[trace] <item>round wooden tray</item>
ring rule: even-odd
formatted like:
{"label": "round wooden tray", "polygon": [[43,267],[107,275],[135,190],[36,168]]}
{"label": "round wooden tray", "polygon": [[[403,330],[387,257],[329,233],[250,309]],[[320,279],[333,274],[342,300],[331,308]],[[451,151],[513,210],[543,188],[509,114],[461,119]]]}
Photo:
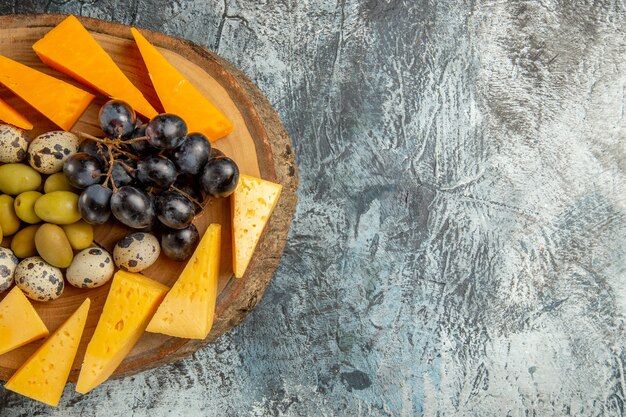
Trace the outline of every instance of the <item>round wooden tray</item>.
{"label": "round wooden tray", "polygon": [[[244,74],[223,59],[194,43],[145,30],[140,31],[200,90],[235,124],[234,133],[213,144],[236,161],[242,172],[283,184],[282,194],[243,279],[233,278],[231,262],[230,207],[228,199],[211,200],[193,222],[203,234],[210,223],[220,223],[222,227],[222,261],[215,320],[211,333],[202,341],[175,338],[146,332],[136,346],[113,374],[113,378],[131,374],[177,360],[197,350],[240,323],[260,300],[280,260],[295,209],[298,180],[292,144],[271,104]],[[88,90],[68,77],[44,65],[30,47],[66,16],[59,15],[11,15],[0,17],[0,54]],[[162,110],[128,26],[87,18],[79,19],[131,80],[158,110]],[[62,298],[48,303],[32,303],[52,332],[88,297],[92,300],[90,313],[70,378],[73,383],[76,379],[86,346],[93,333],[108,293],[109,285],[89,290],[80,290],[67,285]],[[0,97],[30,119],[36,127],[30,134],[31,139],[42,132],[59,129],[5,88],[0,86]],[[157,263],[142,273],[169,286],[175,282],[184,265],[161,256]],[[7,380],[22,362],[40,345],[41,340],[0,356],[0,379]],[[96,124],[98,109],[108,98],[99,95],[72,130],[102,135]],[[95,240],[110,251],[118,239],[130,230],[111,222],[96,228]],[[5,239],[3,247],[10,241]]]}

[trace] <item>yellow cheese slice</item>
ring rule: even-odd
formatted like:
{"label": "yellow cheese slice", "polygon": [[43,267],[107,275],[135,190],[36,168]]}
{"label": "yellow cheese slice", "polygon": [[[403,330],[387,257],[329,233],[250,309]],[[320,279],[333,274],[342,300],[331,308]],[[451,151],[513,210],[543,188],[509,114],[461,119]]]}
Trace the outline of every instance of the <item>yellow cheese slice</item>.
{"label": "yellow cheese slice", "polygon": [[156,111],[143,95],[139,89],[134,86],[113,60],[75,16],[70,15],[33,45],[33,49],[43,62],[53,68],[99,91],[104,95],[127,102],[134,110],[150,119],[157,115]]}
{"label": "yellow cheese slice", "polygon": [[40,346],[13,375],[5,385],[7,389],[54,407],[58,405],[74,361],[80,343],[90,306],[90,301],[88,297],[77,310]]}
{"label": "yellow cheese slice", "polygon": [[32,130],[33,126],[31,122],[9,105],[9,104],[2,100],[0,100],[0,120],[6,123],[11,124],[19,128],[26,130]]}
{"label": "yellow cheese slice", "polygon": [[237,188],[231,196],[231,203],[233,254],[233,271],[237,278],[243,277],[264,229],[279,198],[282,189],[281,185],[247,175],[241,175]]}
{"label": "yellow cheese slice", "polygon": [[123,271],[118,271],[114,277],[104,307],[93,336],[88,345],[76,386],[76,391],[83,394],[87,393],[100,384],[107,380],[135,345],[143,333],[149,321],[168,290],[167,287],[140,274]]}
{"label": "yellow cheese slice", "polygon": [[83,113],[94,98],[93,95],[70,84],[0,55],[0,82],[15,94],[21,98],[46,117],[64,130],[70,130]]}
{"label": "yellow cheese slice", "polygon": [[3,354],[33,341],[47,336],[49,332],[30,302],[19,288],[15,286],[0,303],[0,354]]}
{"label": "yellow cheese slice", "polygon": [[178,115],[186,122],[189,132],[201,132],[212,142],[217,140],[231,133],[233,129],[233,125],[216,106],[205,97],[172,65],[166,59],[136,28],[130,28],[148,71],[153,85],[166,112]]}
{"label": "yellow cheese slice", "polygon": [[210,331],[213,322],[216,300],[220,261],[221,235],[221,225],[212,223],[208,228],[190,260],[174,285],[168,293],[150,322],[146,330],[149,332],[160,333],[176,337],[195,339],[204,339]]}

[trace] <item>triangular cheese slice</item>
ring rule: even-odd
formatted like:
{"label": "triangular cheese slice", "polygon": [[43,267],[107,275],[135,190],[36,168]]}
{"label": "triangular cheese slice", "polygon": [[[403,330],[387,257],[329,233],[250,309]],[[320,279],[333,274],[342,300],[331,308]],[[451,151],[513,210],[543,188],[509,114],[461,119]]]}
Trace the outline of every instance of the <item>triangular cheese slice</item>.
{"label": "triangular cheese slice", "polygon": [[154,87],[166,112],[178,115],[186,122],[189,132],[201,132],[212,142],[217,140],[231,133],[233,129],[232,123],[173,66],[165,58],[136,28],[130,28],[148,71]]}
{"label": "triangular cheese slice", "polygon": [[93,99],[93,95],[65,82],[3,56],[0,56],[0,83],[4,85],[14,93],[28,103],[58,126],[65,130],[70,130]]}
{"label": "triangular cheese slice", "polygon": [[5,297],[0,303],[0,355],[47,336],[50,333],[30,302],[19,288],[16,285]]}
{"label": "triangular cheese slice", "polygon": [[72,15],[65,19],[33,45],[33,49],[44,63],[97,90],[107,96],[125,101],[137,112],[150,119],[157,115],[156,111],[143,95],[132,83],[76,17]]}
{"label": "triangular cheese slice", "polygon": [[150,322],[146,330],[149,332],[160,333],[176,337],[194,339],[204,339],[209,333],[213,323],[216,301],[220,263],[221,241],[221,225],[212,223],[208,228],[190,260],[174,285],[168,293]]}
{"label": "triangular cheese slice", "polygon": [[90,301],[88,297],[82,304],[26,361],[13,375],[6,384],[5,388],[30,398],[44,403],[54,407],[58,405],[73,364],[81,339],[90,307]]}
{"label": "triangular cheese slice", "polygon": [[231,197],[233,264],[233,270],[236,277],[242,278],[255,250],[265,226],[269,219],[273,210],[277,203],[282,189],[281,185],[247,175],[241,175],[237,188]]}
{"label": "triangular cheese slice", "polygon": [[93,336],[88,345],[80,372],[76,387],[77,392],[84,394],[106,381],[135,345],[143,333],[152,316],[168,290],[167,287],[140,274],[123,271],[118,271],[114,277],[104,307]]}
{"label": "triangular cheese slice", "polygon": [[19,113],[7,103],[0,99],[0,121],[10,124],[22,129],[27,130],[31,130],[33,127],[32,123]]}

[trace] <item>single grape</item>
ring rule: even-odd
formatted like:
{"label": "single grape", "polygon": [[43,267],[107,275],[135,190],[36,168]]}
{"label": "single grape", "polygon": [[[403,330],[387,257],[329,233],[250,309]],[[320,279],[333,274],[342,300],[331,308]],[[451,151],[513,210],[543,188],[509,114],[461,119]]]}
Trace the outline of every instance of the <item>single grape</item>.
{"label": "single grape", "polygon": [[111,196],[110,205],[113,215],[122,223],[129,227],[138,229],[147,227],[153,224],[155,220],[155,213],[153,200],[152,196],[142,190],[136,188],[131,186],[124,186],[120,188]]}
{"label": "single grape", "polygon": [[130,105],[120,100],[109,100],[100,108],[99,116],[100,126],[107,137],[114,138],[125,138],[130,137],[134,130],[136,118],[134,110],[130,106]]}
{"label": "single grape", "polygon": [[171,159],[176,165],[181,173],[195,175],[199,173],[208,160],[211,152],[211,145],[207,137],[199,133],[192,133],[186,137],[182,145],[177,148],[173,151]]}
{"label": "single grape", "polygon": [[175,149],[183,143],[187,134],[187,127],[184,121],[178,116],[166,113],[155,116],[148,125],[145,132],[149,142],[153,147],[161,149]]}
{"label": "single grape", "polygon": [[134,181],[134,173],[136,169],[136,162],[130,159],[126,159],[118,158],[114,163],[111,173],[112,179],[115,185],[119,187],[132,184]]}
{"label": "single grape", "polygon": [[209,157],[210,159],[215,158],[221,156],[225,156],[225,154],[220,150],[216,148],[211,148],[211,152]]}
{"label": "single grape", "polygon": [[200,181],[202,191],[215,197],[225,197],[231,194],[237,186],[239,177],[239,171],[237,166],[233,160],[227,157],[218,157],[209,160],[203,169]]}
{"label": "single grape", "polygon": [[86,188],[81,194],[78,201],[78,211],[85,222],[96,225],[105,223],[109,218],[111,213],[110,204],[110,199],[112,194],[112,190],[99,184],[93,184]]}
{"label": "single grape", "polygon": [[154,186],[162,188],[167,188],[175,182],[177,174],[175,165],[172,161],[162,156],[150,156],[139,161],[137,165],[136,178],[143,184],[149,186]]}
{"label": "single grape", "polygon": [[[202,193],[199,189],[197,178],[193,176],[187,175],[179,175],[173,186],[185,193],[186,195],[194,200],[200,204],[203,204],[204,200]],[[202,206],[194,203],[194,209],[197,215],[202,209]]]}
{"label": "single grape", "polygon": [[77,153],[72,155],[64,162],[63,171],[68,180],[72,186],[83,189],[93,184],[101,183],[101,164],[95,157],[86,153]]}
{"label": "single grape", "polygon": [[79,152],[86,153],[94,157],[104,166],[105,160],[108,161],[110,157],[109,152],[107,147],[93,140],[87,139],[81,142],[79,146]]}
{"label": "single grape", "polygon": [[199,238],[199,234],[196,228],[192,223],[184,229],[167,229],[162,232],[161,237],[161,251],[169,258],[176,261],[183,261],[189,259],[193,253]]}
{"label": "single grape", "polygon": [[195,214],[194,205],[190,200],[179,193],[174,191],[165,191],[156,197],[155,202],[155,208],[157,217],[161,223],[168,227],[175,229],[182,229],[191,224]]}

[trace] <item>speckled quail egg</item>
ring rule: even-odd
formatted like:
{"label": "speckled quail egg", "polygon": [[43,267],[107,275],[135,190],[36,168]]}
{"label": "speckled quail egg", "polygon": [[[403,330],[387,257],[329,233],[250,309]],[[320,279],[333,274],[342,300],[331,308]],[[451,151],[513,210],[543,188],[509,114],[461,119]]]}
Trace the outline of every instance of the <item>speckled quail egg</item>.
{"label": "speckled quail egg", "polygon": [[6,124],[0,124],[0,162],[7,163],[15,163],[24,160],[27,155],[28,141],[24,131],[16,127]]}
{"label": "speckled quail egg", "polygon": [[80,141],[76,135],[70,132],[60,131],[52,131],[41,135],[35,138],[30,144],[28,148],[28,162],[34,169],[44,174],[52,174],[61,171],[64,163],[67,158],[78,151]]}
{"label": "speckled quail egg", "polygon": [[61,270],[47,263],[40,256],[33,256],[22,260],[17,266],[15,273],[15,284],[30,298],[37,301],[50,301],[60,297],[64,289],[64,282]]}
{"label": "speckled quail egg", "polygon": [[92,247],[80,251],[74,258],[70,266],[66,271],[66,279],[72,285],[79,288],[95,288],[103,285],[112,278],[114,271],[114,264],[111,255],[104,249],[97,247]]}
{"label": "speckled quail egg", "polygon": [[11,250],[6,248],[0,247],[0,293],[1,293],[9,288],[13,282],[14,278],[14,273],[16,268],[18,264],[18,260]]}
{"label": "speckled quail egg", "polygon": [[113,255],[115,263],[119,268],[132,272],[139,272],[145,270],[150,266],[158,259],[160,252],[160,248],[158,240],[153,234],[141,232],[137,232],[126,236],[119,241],[114,248]]}

